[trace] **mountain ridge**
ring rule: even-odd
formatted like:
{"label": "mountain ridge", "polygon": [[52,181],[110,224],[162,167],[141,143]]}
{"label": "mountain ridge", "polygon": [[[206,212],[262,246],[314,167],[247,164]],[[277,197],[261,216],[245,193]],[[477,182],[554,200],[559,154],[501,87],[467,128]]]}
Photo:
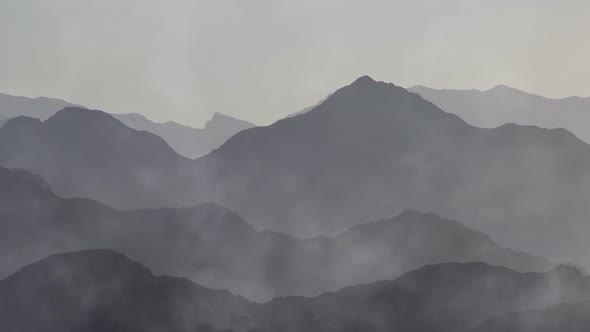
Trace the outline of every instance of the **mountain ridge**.
{"label": "mountain ridge", "polygon": [[195,128],[172,121],[162,122],[153,122],[143,115],[135,113],[125,114],[113,114],[114,117],[133,129],[149,131],[163,138],[177,153],[190,159],[194,159],[202,156],[217,148],[229,138],[239,131],[255,127],[255,125],[249,122],[216,112],[212,116],[202,128]]}
{"label": "mountain ridge", "polygon": [[[221,332],[288,331],[331,332],[354,331],[380,332],[400,330],[437,332],[450,331],[465,332],[488,319],[523,308],[531,309],[537,306],[586,299],[590,294],[590,280],[579,276],[564,276],[547,273],[522,273],[481,263],[452,263],[429,266],[407,273],[397,279],[350,287],[310,298],[298,297],[282,297],[263,303],[254,303],[224,291],[213,290],[181,278],[154,275],[148,268],[112,250],[97,249],[53,255],[28,265],[9,277],[0,281],[0,316],[7,318],[0,321],[0,329],[24,332],[43,330],[48,332],[59,331],[156,331],[163,326],[178,332]],[[455,301],[453,295],[463,300]]]}
{"label": "mountain ridge", "polygon": [[[484,234],[455,222],[430,214],[407,212],[387,220],[356,226],[334,237],[318,237],[310,239],[299,239],[283,234],[256,229],[231,210],[211,202],[198,204],[188,208],[163,208],[143,210],[119,211],[101,203],[86,199],[65,199],[55,195],[45,181],[29,172],[0,168],[0,199],[8,204],[0,206],[0,249],[4,253],[0,266],[0,276],[6,276],[24,263],[37,259],[49,252],[59,252],[101,247],[117,250],[150,266],[157,273],[185,277],[212,288],[225,289],[258,301],[282,295],[312,295],[354,284],[392,278],[422,265],[455,261],[484,261],[498,265],[504,265],[520,271],[546,271],[555,265],[548,260],[502,248]],[[156,249],[152,243],[159,243]]]}

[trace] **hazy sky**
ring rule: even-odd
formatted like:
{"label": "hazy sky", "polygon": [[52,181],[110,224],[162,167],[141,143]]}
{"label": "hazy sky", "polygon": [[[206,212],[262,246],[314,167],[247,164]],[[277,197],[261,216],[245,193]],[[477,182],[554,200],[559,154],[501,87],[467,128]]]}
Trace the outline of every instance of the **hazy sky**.
{"label": "hazy sky", "polygon": [[419,84],[441,88],[487,88],[502,83],[547,96],[590,95],[590,2],[582,0],[442,0],[438,1],[350,0],[29,0],[0,0],[0,92],[29,96],[50,96],[115,113],[140,112],[156,120],[174,120],[199,126],[216,111],[262,124],[266,124],[314,103],[332,91],[365,74],[403,86]]}

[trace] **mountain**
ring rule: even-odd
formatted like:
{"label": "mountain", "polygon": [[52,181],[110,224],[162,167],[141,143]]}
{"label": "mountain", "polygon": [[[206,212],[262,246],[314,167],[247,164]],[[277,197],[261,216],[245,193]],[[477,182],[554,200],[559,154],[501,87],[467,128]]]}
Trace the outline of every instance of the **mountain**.
{"label": "mountain", "polygon": [[45,121],[27,117],[19,117],[9,120],[0,130],[0,165],[10,168],[24,168],[42,176],[63,196],[93,198],[120,207],[159,206],[165,205],[176,206],[176,200],[167,200],[163,191],[173,187],[175,193],[180,194],[188,186],[182,177],[191,167],[191,161],[175,153],[163,139],[149,132],[131,129],[105,112],[69,107],[58,112]]}
{"label": "mountain", "polygon": [[45,120],[60,110],[67,107],[83,107],[81,106],[72,104],[62,100],[44,97],[32,98],[18,96],[14,96],[0,93],[0,120],[5,120],[20,116],[26,116]]}
{"label": "mountain", "polygon": [[212,201],[230,209],[246,219],[257,229],[266,229],[302,237],[337,234],[358,223],[389,218],[407,209],[432,212],[464,223],[491,236],[502,246],[544,257],[586,265],[590,264],[584,252],[590,251],[590,225],[586,221],[590,213],[590,146],[563,129],[548,130],[532,126],[509,124],[490,129],[474,127],[419,96],[395,85],[361,77],[351,84],[338,90],[322,103],[307,113],[278,121],[269,126],[246,129],[233,136],[219,148],[194,161],[179,156],[158,136],[129,128],[104,112],[68,108],[44,122],[21,118],[9,122],[0,129],[0,165],[12,168],[25,168],[44,177],[58,194],[68,197],[85,197],[99,200],[120,209],[192,206],[196,203]]}
{"label": "mountain", "polygon": [[169,277],[155,277],[148,268],[127,258],[123,255],[107,250],[89,250],[80,252],[51,256],[39,262],[25,267],[0,283],[0,330],[5,331],[48,331],[78,331],[82,332],[117,331],[188,331],[187,326],[191,326],[190,331],[209,332],[227,330],[213,329],[210,325],[236,325],[248,315],[248,310],[252,303],[223,291],[217,291],[201,287],[184,279]]}
{"label": "mountain", "polygon": [[393,278],[427,264],[482,261],[522,271],[546,271],[555,266],[546,260],[499,247],[491,238],[454,221],[443,219],[435,215],[408,210],[394,218],[358,225],[334,237],[320,237],[302,240],[278,233],[255,230],[235,213],[213,203],[203,203],[190,208],[119,211],[97,202],[85,199],[64,199],[55,195],[43,179],[26,171],[0,168],[0,199],[4,204],[0,206],[0,278],[7,276],[25,263],[40,259],[48,253],[97,248],[112,248],[148,265],[158,273],[186,277],[208,287],[225,289],[258,301],[285,295],[314,295],[352,285]]}
{"label": "mountain", "polygon": [[242,130],[254,127],[255,125],[249,122],[233,118],[216,112],[201,130],[173,122],[157,123],[152,121],[140,114],[133,113],[131,114],[113,114],[111,115],[133,129],[149,131],[161,137],[179,154],[192,159],[202,156],[217,148],[233,135]]}
{"label": "mountain", "polygon": [[355,286],[311,298],[299,297],[287,297],[260,304],[250,302],[225,291],[211,290],[184,279],[165,276],[154,276],[149,269],[121,254],[108,250],[88,250],[51,256],[25,267],[0,282],[0,330],[5,331],[109,331],[113,332],[134,331],[237,331],[285,331],[334,332],[357,331],[417,331],[434,332],[453,331],[462,332],[492,317],[522,309],[532,309],[563,302],[587,299],[590,294],[590,281],[575,270],[559,267],[546,273],[519,273],[508,269],[480,263],[454,263],[428,266],[408,273],[395,280]]}
{"label": "mountain", "polygon": [[536,95],[503,85],[499,85],[487,90],[482,91],[473,89],[469,90],[435,89],[422,86],[414,86],[407,90],[417,93],[446,111],[456,114],[471,124],[480,127],[490,128],[500,126],[509,123],[515,123],[523,125],[534,125],[545,128],[565,128],[586,142],[590,142],[590,98],[572,97],[554,99]]}
{"label": "mountain", "polygon": [[408,208],[434,213],[465,222],[468,226],[484,231],[505,246],[542,256],[586,264],[589,260],[582,254],[590,249],[590,244],[586,239],[590,226],[586,221],[590,213],[590,147],[564,129],[549,130],[531,126],[508,124],[494,129],[485,129],[471,126],[454,114],[447,113],[418,95],[391,84],[376,81],[365,76],[333,93],[328,99],[307,113],[278,121],[270,126],[253,128],[237,133],[218,149],[196,161],[195,187],[199,192],[198,201],[214,201],[235,211],[258,228],[278,231],[305,237],[320,234],[334,234],[362,220],[384,219]]}
{"label": "mountain", "polygon": [[329,95],[319,101],[315,104],[311,106],[309,106],[301,110],[291,114],[288,115],[284,118],[289,118],[306,113],[318,106],[322,103],[328,98],[329,98],[331,94],[329,94]]}
{"label": "mountain", "polygon": [[0,120],[0,129],[3,125],[4,127],[4,124],[9,120]]}
{"label": "mountain", "polygon": [[561,304],[541,309],[516,312],[498,316],[490,319],[471,331],[474,332],[495,332],[499,331],[522,332],[552,332],[556,331],[583,332],[587,331],[590,324],[590,302],[586,301],[585,302]]}

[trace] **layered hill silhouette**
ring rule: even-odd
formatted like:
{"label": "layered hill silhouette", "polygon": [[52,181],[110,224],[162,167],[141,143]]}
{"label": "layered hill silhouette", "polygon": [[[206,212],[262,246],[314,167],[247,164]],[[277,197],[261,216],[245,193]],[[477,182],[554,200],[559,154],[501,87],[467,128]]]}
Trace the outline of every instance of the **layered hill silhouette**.
{"label": "layered hill silhouette", "polygon": [[555,265],[544,259],[500,247],[490,237],[450,220],[443,219],[435,215],[408,210],[394,218],[358,225],[334,237],[320,237],[303,240],[268,231],[257,231],[236,214],[216,204],[204,203],[191,208],[120,211],[89,199],[64,199],[55,195],[43,179],[26,171],[0,168],[0,221],[0,249],[2,256],[0,263],[0,278],[8,275],[26,263],[40,259],[48,253],[95,248],[112,248],[150,266],[158,273],[187,277],[209,287],[226,289],[254,300],[263,300],[282,295],[313,295],[347,286],[392,278],[427,264],[481,261],[522,271],[547,271]]}
{"label": "layered hill silhouette", "polygon": [[564,129],[547,130],[536,127],[510,124],[491,129],[474,127],[452,114],[447,113],[417,95],[397,86],[363,77],[336,92],[309,112],[279,121],[269,126],[246,129],[233,136],[219,148],[195,161],[181,157],[155,135],[129,128],[103,112],[69,108],[43,122],[22,118],[10,121],[0,129],[0,166],[28,169],[43,176],[61,196],[93,198],[121,209],[192,206],[198,202],[212,201],[227,207],[246,219],[257,229],[267,229],[304,237],[338,233],[360,222],[390,218],[406,209],[429,211],[467,224],[490,235],[504,246],[546,257],[586,264],[590,244],[586,239],[590,226],[586,221],[590,213],[590,147]]}
{"label": "layered hill silhouette", "polygon": [[44,97],[31,98],[27,97],[16,96],[0,93],[0,121],[20,116],[26,116],[45,120],[60,110],[67,107],[83,107],[78,105],[72,104],[63,100]]}
{"label": "layered hill silhouette", "polygon": [[[179,154],[192,159],[205,155],[222,144],[230,137],[242,130],[256,126],[254,124],[216,112],[203,128],[195,128],[170,121],[163,123],[153,122],[141,114],[133,113],[127,114],[110,114],[132,129],[148,131],[161,137]],[[45,121],[62,109],[70,107],[81,108],[86,108],[58,99],[44,97],[32,98],[0,94],[0,128],[10,119],[23,116],[39,119]]]}
{"label": "layered hill silhouette", "polygon": [[148,131],[161,137],[179,154],[192,159],[202,156],[221,146],[226,140],[238,132],[242,130],[254,127],[255,125],[249,122],[241,120],[219,113],[215,113],[211,119],[205,124],[204,128],[198,129],[170,121],[163,123],[159,123],[151,121],[141,114],[131,113],[133,114],[111,114],[116,118],[128,126],[135,129]]}
{"label": "layered hill silhouette", "polygon": [[173,193],[177,195],[188,187],[193,190],[185,181],[184,177],[192,167],[190,160],[179,155],[160,137],[146,131],[137,131],[126,126],[105,112],[70,107],[59,111],[44,122],[30,117],[19,117],[9,120],[0,130],[0,165],[11,168],[24,168],[42,176],[61,194],[67,197],[80,197],[93,198],[119,207],[162,206],[176,206],[176,200],[172,196],[169,201],[165,192],[170,188],[174,188]]}
{"label": "layered hill silhouette", "polygon": [[321,233],[334,233],[361,220],[382,219],[408,208],[437,213],[466,223],[489,234],[504,245],[540,255],[584,262],[583,252],[590,250],[590,244],[582,237],[590,232],[590,227],[586,221],[590,211],[587,201],[590,196],[590,147],[564,129],[549,130],[531,126],[509,124],[493,129],[484,129],[472,126],[453,114],[446,113],[430,102],[396,85],[375,81],[369,77],[361,77],[350,85],[337,91],[321,104],[307,113],[279,121],[270,126],[254,128],[240,132],[210,154],[197,160],[199,187],[206,198],[228,207],[252,222],[254,226],[305,236]]}
{"label": "layered hill silhouette", "polygon": [[4,331],[86,331],[178,331],[307,331],[311,332],[380,331],[467,331],[493,317],[512,312],[585,299],[590,295],[590,282],[579,271],[569,268],[559,267],[547,273],[522,273],[481,263],[453,263],[428,266],[408,273],[395,280],[356,286],[310,298],[300,297],[279,298],[263,304],[253,303],[224,291],[211,290],[184,279],[165,276],[154,276],[149,269],[121,254],[108,250],[88,250],[71,253],[54,255],[27,266],[0,282],[0,328]]}
{"label": "layered hill silhouette", "polygon": [[497,127],[509,123],[515,123],[523,125],[534,125],[546,128],[565,128],[586,142],[590,142],[590,98],[572,97],[554,99],[532,94],[504,85],[498,85],[490,89],[482,91],[474,89],[466,90],[442,89],[434,89],[422,86],[414,86],[407,90],[420,94],[424,98],[432,102],[444,110],[458,115],[469,123],[476,126],[488,128]]}

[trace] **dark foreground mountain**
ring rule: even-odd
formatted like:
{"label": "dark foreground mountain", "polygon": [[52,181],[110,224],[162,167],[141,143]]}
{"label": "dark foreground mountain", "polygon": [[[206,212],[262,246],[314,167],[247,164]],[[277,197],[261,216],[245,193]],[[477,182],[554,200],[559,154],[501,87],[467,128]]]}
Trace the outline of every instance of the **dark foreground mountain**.
{"label": "dark foreground mountain", "polygon": [[462,332],[492,317],[522,309],[529,309],[587,298],[590,293],[590,282],[576,270],[560,267],[546,273],[522,273],[481,263],[447,264],[429,266],[410,272],[395,280],[351,287],[311,298],[297,297],[280,298],[264,304],[257,304],[223,291],[210,290],[181,278],[154,276],[146,267],[110,250],[90,250],[52,256],[27,266],[0,282],[0,329],[7,332],[68,331],[76,332],[171,331],[179,332],[210,331],[342,332],[349,331],[384,332],[389,331]]}
{"label": "dark foreground mountain", "polygon": [[20,116],[27,116],[44,120],[48,118],[60,110],[67,107],[82,107],[62,100],[44,97],[33,98],[9,95],[0,93],[0,120],[5,120]]}
{"label": "dark foreground mountain", "polygon": [[491,238],[454,221],[443,219],[435,215],[408,210],[394,218],[358,225],[334,237],[320,237],[304,240],[277,233],[255,230],[236,214],[214,203],[202,203],[191,208],[142,210],[122,212],[91,200],[81,199],[63,199],[53,194],[50,187],[44,180],[25,171],[0,168],[0,253],[0,277],[4,277],[26,263],[42,258],[49,252],[59,252],[93,248],[112,248],[150,266],[158,273],[187,277],[209,287],[226,289],[256,300],[263,300],[282,295],[313,295],[355,284],[393,278],[424,265],[437,263],[482,261],[522,271],[545,271],[555,266],[546,260],[499,247]]}
{"label": "dark foreground mountain", "polygon": [[202,156],[221,146],[226,140],[238,132],[242,130],[254,127],[254,124],[225,115],[216,112],[211,119],[205,124],[204,128],[199,129],[179,124],[175,122],[156,123],[139,114],[111,114],[116,118],[128,126],[135,129],[148,131],[161,137],[179,154],[192,159]]}
{"label": "dark foreground mountain", "polygon": [[572,97],[554,99],[532,94],[503,85],[498,85],[486,91],[474,90],[434,89],[422,86],[415,86],[407,90],[420,94],[424,98],[432,102],[445,111],[456,114],[471,124],[481,127],[491,128],[510,123],[515,123],[523,125],[534,125],[546,128],[565,128],[572,132],[586,142],[590,142],[590,98]]}

